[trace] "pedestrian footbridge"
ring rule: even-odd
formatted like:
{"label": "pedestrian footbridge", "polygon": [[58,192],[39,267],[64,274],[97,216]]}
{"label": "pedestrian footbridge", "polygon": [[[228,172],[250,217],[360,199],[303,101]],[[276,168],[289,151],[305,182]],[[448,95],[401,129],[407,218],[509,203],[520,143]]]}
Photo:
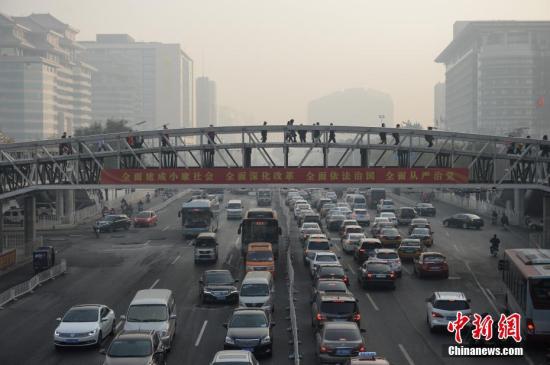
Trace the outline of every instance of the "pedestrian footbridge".
{"label": "pedestrian footbridge", "polygon": [[[333,185],[367,184],[371,186],[393,184],[409,186],[433,186],[539,189],[549,191],[548,177],[550,141],[427,130],[338,126],[258,126],[195,128],[128,132],[63,139],[26,142],[0,145],[0,199],[42,189],[88,189],[118,187],[157,187],[164,184],[195,186],[222,185],[270,185],[275,186],[316,184]],[[306,134],[304,142],[290,140],[284,136]],[[330,140],[331,132],[335,135],[335,142]],[[267,140],[262,142],[262,130]]]}

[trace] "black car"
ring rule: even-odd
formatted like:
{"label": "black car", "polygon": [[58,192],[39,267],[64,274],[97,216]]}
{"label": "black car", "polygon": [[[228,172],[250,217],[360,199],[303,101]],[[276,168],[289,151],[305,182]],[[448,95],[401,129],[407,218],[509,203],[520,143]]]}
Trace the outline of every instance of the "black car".
{"label": "black car", "polygon": [[338,265],[325,265],[319,267],[316,271],[314,277],[314,282],[321,280],[326,280],[330,279],[335,280],[342,280],[349,287],[349,278],[345,270],[342,266]]}
{"label": "black car", "polygon": [[199,295],[201,303],[210,302],[226,302],[237,303],[239,298],[237,289],[235,285],[238,281],[234,279],[229,270],[208,270],[203,273],[199,282]]}
{"label": "black car", "polygon": [[365,262],[361,267],[357,277],[358,281],[363,288],[378,286],[385,286],[395,290],[395,283],[397,275],[391,268],[387,262],[383,261],[377,261],[372,259]]}
{"label": "black car", "polygon": [[322,330],[316,334],[317,350],[317,356],[320,363],[337,363],[342,364],[352,357],[356,356],[365,351],[365,343],[361,334],[365,331],[360,329],[356,323],[350,322],[332,322],[326,324]]}
{"label": "black car", "polygon": [[463,213],[459,213],[447,218],[443,219],[443,225],[447,227],[457,227],[467,229],[473,227],[477,229],[481,229],[484,225],[483,219],[478,216],[473,214]]}
{"label": "black car", "polygon": [[244,308],[235,309],[228,323],[223,326],[227,328],[227,332],[224,344],[224,350],[244,350],[252,352],[256,355],[263,355],[272,356],[273,339],[272,328],[275,324],[271,319],[268,313],[261,309]]}
{"label": "black car", "polygon": [[415,206],[415,210],[419,216],[430,216],[434,217],[436,214],[436,209],[432,204],[428,203],[419,203]]}
{"label": "black car", "polygon": [[101,232],[113,232],[118,229],[123,229],[127,230],[132,226],[132,221],[127,215],[121,214],[115,215],[107,215],[96,222],[96,228]]}
{"label": "black car", "polygon": [[376,249],[382,248],[382,242],[377,238],[366,238],[361,241],[361,245],[355,250],[354,255],[354,260],[360,264],[366,261],[369,257],[373,255]]}
{"label": "black car", "polygon": [[311,299],[313,300],[318,293],[331,294],[339,295],[337,294],[352,294],[348,289],[347,285],[341,280],[329,279],[320,280],[315,283],[313,287],[312,292]]}

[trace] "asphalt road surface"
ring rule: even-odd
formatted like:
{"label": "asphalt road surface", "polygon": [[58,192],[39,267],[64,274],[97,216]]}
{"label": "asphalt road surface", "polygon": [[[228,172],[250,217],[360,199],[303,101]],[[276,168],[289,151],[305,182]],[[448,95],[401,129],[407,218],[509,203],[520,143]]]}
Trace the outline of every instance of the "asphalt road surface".
{"label": "asphalt road surface", "polygon": [[[59,255],[67,260],[69,269],[67,274],[38,288],[34,294],[24,297],[0,311],[0,365],[46,364],[102,364],[102,358],[97,349],[71,349],[55,352],[52,338],[57,318],[73,305],[87,303],[102,303],[114,308],[117,318],[124,313],[137,290],[149,288],[167,288],[174,291],[177,307],[178,333],[168,358],[168,364],[208,364],[215,353],[223,348],[225,330],[222,326],[231,313],[232,306],[200,305],[198,299],[198,279],[203,270],[214,268],[228,268],[241,280],[243,276],[243,264],[239,250],[237,230],[240,221],[227,221],[222,209],[218,234],[220,253],[218,263],[210,265],[194,265],[191,246],[182,239],[180,221],[177,215],[182,199],[161,210],[159,226],[151,228],[142,228],[102,235],[98,240],[89,231],[61,233],[50,242],[55,245],[55,238],[63,239],[63,249]],[[502,289],[497,268],[497,259],[489,256],[489,239],[496,231],[502,241],[501,249],[523,246],[527,238],[489,226],[480,231],[444,228],[441,223],[442,218],[457,212],[457,208],[437,203],[438,216],[430,219],[435,232],[433,249],[448,255],[451,277],[447,280],[421,280],[413,277],[410,264],[405,264],[403,275],[399,280],[395,291],[365,291],[356,285],[357,268],[351,257],[339,251],[344,265],[348,266],[353,293],[359,298],[368,351],[375,351],[389,359],[392,365],[464,364],[544,364],[543,350],[529,349],[527,358],[451,358],[443,356],[443,346],[452,343],[450,335],[430,333],[425,322],[425,299],[435,290],[463,291],[472,301],[472,308],[478,312],[495,312]],[[289,232],[284,224],[288,212],[274,193],[274,206],[279,212],[283,226],[282,251],[285,247],[285,237],[289,234],[296,272],[297,310],[303,364],[316,364],[309,298],[311,280],[302,262],[295,220],[289,218]],[[273,358],[260,359],[262,364],[288,364],[290,351],[287,312],[286,260],[284,255],[277,261],[274,342]],[[224,203],[231,199],[243,199],[245,209],[256,206],[254,197],[226,193]],[[407,201],[396,198],[397,205],[410,205]],[[101,346],[108,346],[110,337]]]}

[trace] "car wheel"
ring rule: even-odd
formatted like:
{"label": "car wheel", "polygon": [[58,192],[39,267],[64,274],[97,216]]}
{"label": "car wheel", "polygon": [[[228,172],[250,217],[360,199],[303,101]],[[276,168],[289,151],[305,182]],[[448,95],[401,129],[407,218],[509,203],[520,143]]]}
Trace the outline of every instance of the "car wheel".
{"label": "car wheel", "polygon": [[462,228],[464,229],[468,229],[468,227],[467,223],[463,222],[465,223],[462,223]]}

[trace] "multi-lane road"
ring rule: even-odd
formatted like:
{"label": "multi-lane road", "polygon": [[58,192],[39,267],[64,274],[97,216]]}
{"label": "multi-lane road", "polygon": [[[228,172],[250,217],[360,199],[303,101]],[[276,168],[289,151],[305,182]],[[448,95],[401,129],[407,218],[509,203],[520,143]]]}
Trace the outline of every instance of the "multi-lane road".
{"label": "multi-lane road", "polygon": [[[198,279],[203,270],[211,268],[228,268],[239,278],[243,278],[243,265],[238,245],[238,221],[227,221],[222,209],[219,231],[220,255],[218,263],[211,265],[194,265],[191,246],[182,239],[177,212],[182,202],[181,198],[160,212],[159,226],[101,235],[100,239],[93,238],[88,228],[79,232],[61,232],[49,243],[64,242],[60,255],[67,260],[69,269],[67,274],[39,288],[32,294],[0,310],[0,365],[37,364],[101,364],[102,357],[96,349],[73,349],[56,352],[51,338],[58,318],[72,305],[86,303],[103,303],[114,309],[118,317],[124,313],[137,289],[166,288],[174,290],[177,306],[178,332],[168,359],[169,364],[208,364],[215,352],[223,348],[225,330],[222,326],[231,313],[232,306],[200,305],[198,299]],[[357,268],[352,259],[339,250],[344,265],[348,268],[352,283],[351,289],[359,300],[366,336],[367,348],[388,358],[392,364],[544,364],[543,353],[540,349],[528,350],[528,357],[521,359],[448,358],[443,355],[444,346],[453,340],[448,335],[429,333],[425,321],[425,299],[435,290],[464,291],[472,301],[473,309],[478,312],[494,312],[497,308],[499,295],[502,291],[495,258],[488,256],[489,239],[496,231],[502,239],[502,248],[523,247],[527,237],[489,226],[481,231],[442,228],[442,217],[455,213],[458,209],[437,203],[438,215],[431,219],[435,232],[433,249],[448,255],[451,273],[448,280],[421,280],[411,276],[411,266],[407,263],[395,291],[364,291],[356,283]],[[309,299],[311,280],[301,260],[301,246],[297,239],[297,224],[289,217],[289,230],[283,225],[282,250],[289,235],[296,273],[297,307],[303,364],[315,364],[315,346]],[[277,264],[274,341],[274,357],[260,360],[262,364],[289,364],[288,302],[285,269],[285,256],[281,255]],[[245,209],[256,206],[254,197],[242,195],[234,196],[226,193],[225,202],[232,198],[243,199]],[[275,193],[274,205],[284,223],[289,213]],[[410,205],[406,199],[394,197],[398,205]],[[108,346],[109,338],[102,346]]]}

